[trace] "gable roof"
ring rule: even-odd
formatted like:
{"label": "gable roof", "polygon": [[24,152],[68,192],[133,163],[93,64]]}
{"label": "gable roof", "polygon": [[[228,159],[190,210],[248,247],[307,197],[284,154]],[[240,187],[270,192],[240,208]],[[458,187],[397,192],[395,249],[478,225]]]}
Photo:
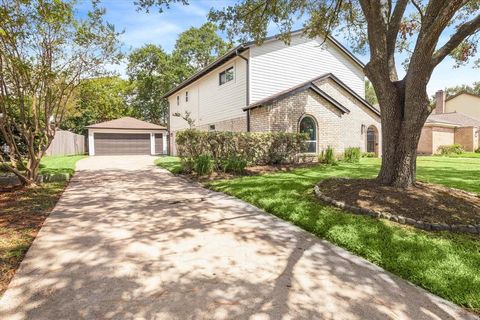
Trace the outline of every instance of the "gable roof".
{"label": "gable roof", "polygon": [[123,129],[144,130],[157,130],[161,129],[165,130],[166,127],[158,125],[137,119],[130,117],[124,117],[117,119],[113,120],[99,123],[87,126],[86,128],[97,129]]}
{"label": "gable roof", "polygon": [[[173,94],[197,80],[216,68],[222,65],[226,62],[253,46],[256,45],[255,41],[251,41],[246,43],[239,45],[218,58],[212,63],[201,70],[195,73],[175,87],[168,91],[162,98],[167,98]],[[334,38],[328,34],[327,39],[332,43],[345,54],[361,68],[363,69],[366,66],[356,57],[350,51]],[[279,35],[278,34],[273,36],[265,38],[264,42],[278,39]],[[291,32],[290,35],[296,35],[302,33],[305,29],[300,29]]]}
{"label": "gable roof", "polygon": [[461,91],[457,93],[456,94],[449,97],[445,100],[446,102],[455,98],[459,96],[464,94],[476,97],[476,98],[480,98],[480,95],[466,91]]}
{"label": "gable roof", "polygon": [[476,127],[480,127],[480,119],[475,118],[462,113],[454,112],[449,112],[451,113],[432,114],[427,118],[426,123],[431,124],[446,124],[450,125],[467,127],[471,126]]}
{"label": "gable roof", "polygon": [[348,114],[350,111],[329,95],[318,87],[315,82],[327,79],[331,79],[333,81],[343,89],[349,93],[353,98],[369,109],[377,115],[380,116],[380,111],[373,106],[330,72],[321,76],[315,78],[303,83],[283,91],[251,104],[245,108],[243,108],[244,111],[277,101],[282,99],[286,97],[308,89],[314,90],[314,92],[328,101],[343,112]]}

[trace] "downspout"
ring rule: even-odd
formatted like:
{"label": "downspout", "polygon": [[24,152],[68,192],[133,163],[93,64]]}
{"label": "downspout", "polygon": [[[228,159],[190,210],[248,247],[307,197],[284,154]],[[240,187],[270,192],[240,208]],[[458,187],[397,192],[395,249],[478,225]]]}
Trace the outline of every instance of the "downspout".
{"label": "downspout", "polygon": [[[249,95],[250,80],[249,71],[249,59],[248,59],[241,55],[237,48],[237,50],[235,52],[236,56],[240,57],[242,59],[246,62],[246,107],[250,106],[249,105],[250,98]],[[245,112],[247,112],[246,116],[247,128],[247,132],[250,132],[250,111],[249,109]]]}
{"label": "downspout", "polygon": [[166,131],[167,139],[167,155],[172,155],[171,152],[171,145],[170,147],[171,139],[171,131],[170,114],[170,102],[167,98],[168,107],[167,120],[167,133]]}

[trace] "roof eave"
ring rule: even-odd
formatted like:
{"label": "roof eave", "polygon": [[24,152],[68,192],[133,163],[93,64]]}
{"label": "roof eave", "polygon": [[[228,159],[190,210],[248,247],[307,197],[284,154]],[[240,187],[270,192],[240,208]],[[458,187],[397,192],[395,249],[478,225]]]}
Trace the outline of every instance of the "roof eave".
{"label": "roof eave", "polygon": [[223,64],[240,53],[248,49],[249,47],[242,44],[232,49],[203,69],[197,72],[193,75],[185,80],[177,86],[170,90],[165,94],[161,97],[166,99],[175,93],[196,81]]}

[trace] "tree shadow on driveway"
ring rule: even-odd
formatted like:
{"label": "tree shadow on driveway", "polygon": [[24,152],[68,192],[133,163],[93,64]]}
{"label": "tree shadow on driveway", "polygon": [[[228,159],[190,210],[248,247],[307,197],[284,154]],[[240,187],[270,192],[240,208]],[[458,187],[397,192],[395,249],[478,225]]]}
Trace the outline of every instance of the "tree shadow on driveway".
{"label": "tree shadow on driveway", "polygon": [[461,309],[422,290],[343,250],[317,238],[300,229],[234,198],[198,187],[155,168],[135,171],[111,170],[81,171],[75,176],[33,244],[10,286],[0,302],[0,319],[11,319],[255,319],[377,319],[394,318],[417,319],[454,319],[475,317]]}

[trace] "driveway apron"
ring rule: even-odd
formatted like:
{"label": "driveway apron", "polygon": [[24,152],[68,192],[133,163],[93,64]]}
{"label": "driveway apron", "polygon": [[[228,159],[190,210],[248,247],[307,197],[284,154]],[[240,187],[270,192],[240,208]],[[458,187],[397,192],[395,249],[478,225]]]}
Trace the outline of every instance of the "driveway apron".
{"label": "driveway apron", "polygon": [[12,282],[0,301],[0,319],[382,319],[477,319],[474,315],[395,276],[374,265],[240,200],[208,190],[175,176],[153,165],[154,157],[144,156],[88,157],[78,162],[77,172],[28,252]]}

